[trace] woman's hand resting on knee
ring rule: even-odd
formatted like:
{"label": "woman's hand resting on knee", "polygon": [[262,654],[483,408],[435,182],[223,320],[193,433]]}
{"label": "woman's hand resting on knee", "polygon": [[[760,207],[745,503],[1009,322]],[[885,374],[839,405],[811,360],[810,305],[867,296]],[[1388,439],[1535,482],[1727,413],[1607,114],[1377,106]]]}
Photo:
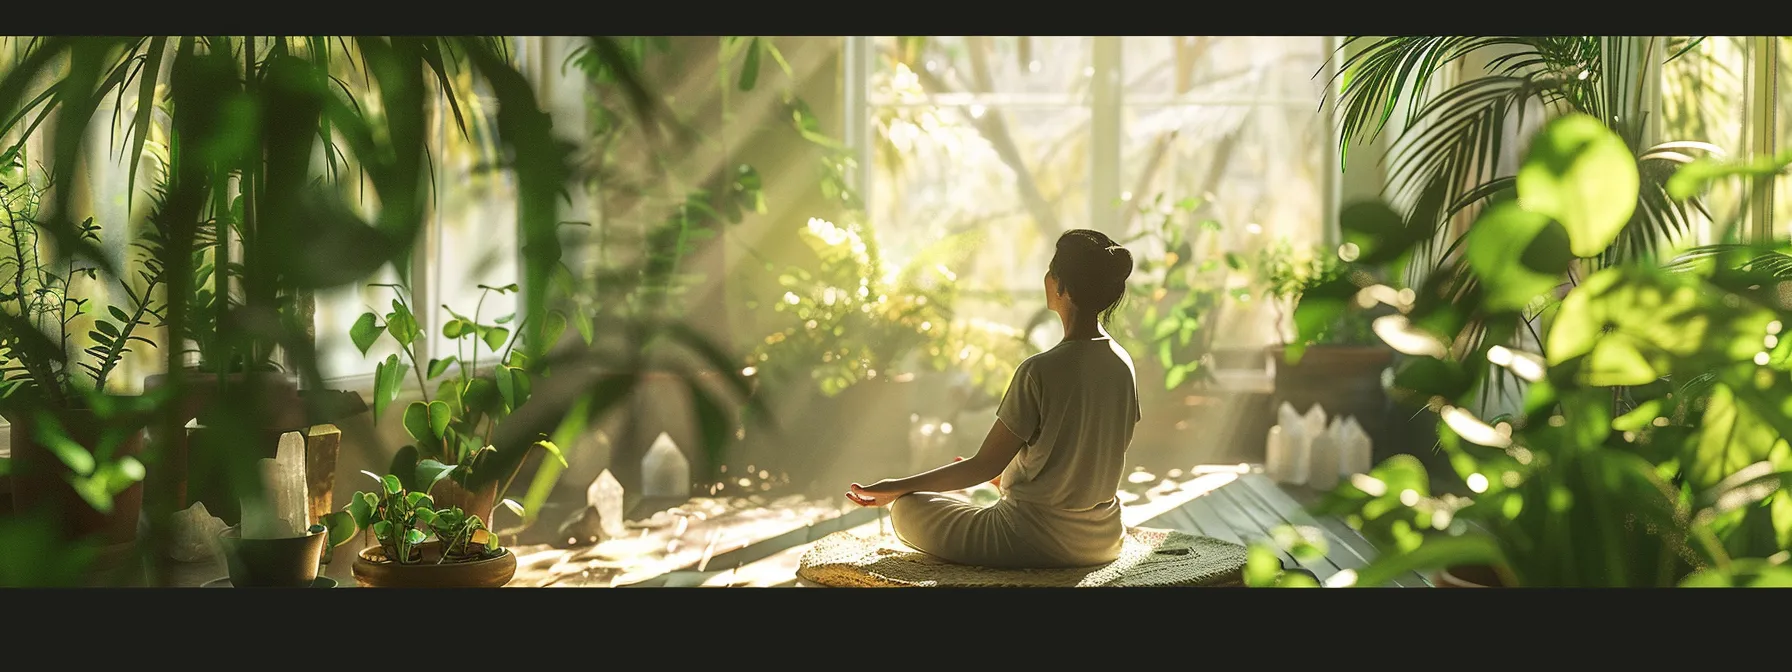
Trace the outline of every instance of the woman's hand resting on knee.
{"label": "woman's hand resting on knee", "polygon": [[847,493],[847,498],[857,504],[868,507],[879,507],[887,505],[896,499],[909,493],[891,485],[886,481],[880,481],[869,486],[864,486],[854,482]]}

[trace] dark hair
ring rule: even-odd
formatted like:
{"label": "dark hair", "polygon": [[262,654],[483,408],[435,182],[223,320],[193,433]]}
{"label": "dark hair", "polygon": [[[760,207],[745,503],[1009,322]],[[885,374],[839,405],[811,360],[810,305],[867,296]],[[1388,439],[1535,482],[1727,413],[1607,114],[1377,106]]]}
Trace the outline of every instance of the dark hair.
{"label": "dark hair", "polygon": [[1131,253],[1101,232],[1084,229],[1066,231],[1058,240],[1054,256],[1050,263],[1049,272],[1080,309],[1096,311],[1103,323],[1109,322],[1124,298],[1128,280],[1135,267]]}

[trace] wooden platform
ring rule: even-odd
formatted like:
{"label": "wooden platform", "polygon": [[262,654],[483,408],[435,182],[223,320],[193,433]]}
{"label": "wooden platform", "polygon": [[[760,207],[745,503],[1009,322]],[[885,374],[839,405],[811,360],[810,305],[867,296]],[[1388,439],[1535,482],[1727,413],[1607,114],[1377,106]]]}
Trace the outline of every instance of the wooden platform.
{"label": "wooden platform", "polygon": [[[1219,472],[1189,480],[1178,491],[1164,492],[1127,506],[1124,514],[1128,525],[1175,529],[1244,544],[1265,540],[1274,546],[1274,530],[1287,524],[1324,540],[1326,556],[1303,561],[1284,551],[1279,553],[1284,567],[1307,571],[1320,581],[1336,580],[1341,571],[1360,569],[1376,556],[1374,547],[1339,519],[1315,520],[1292,495],[1260,473]],[[883,509],[860,509],[843,516],[755,543],[728,554],[715,556],[704,568],[688,567],[632,586],[798,587],[794,574],[800,556],[817,538],[840,529],[887,525]],[[1427,587],[1431,584],[1420,574],[1407,572],[1385,587]]]}
{"label": "wooden platform", "polygon": [[[1285,551],[1279,552],[1284,567],[1301,569],[1311,573],[1322,583],[1332,580],[1342,571],[1360,569],[1376,556],[1376,549],[1358,533],[1336,518],[1315,519],[1289,494],[1262,473],[1244,473],[1233,480],[1147,521],[1146,526],[1176,529],[1239,543],[1267,541],[1273,546],[1273,529],[1291,524],[1308,536],[1323,539],[1327,554],[1322,558],[1302,560]],[[1430,581],[1415,572],[1405,572],[1385,587],[1430,587]]]}

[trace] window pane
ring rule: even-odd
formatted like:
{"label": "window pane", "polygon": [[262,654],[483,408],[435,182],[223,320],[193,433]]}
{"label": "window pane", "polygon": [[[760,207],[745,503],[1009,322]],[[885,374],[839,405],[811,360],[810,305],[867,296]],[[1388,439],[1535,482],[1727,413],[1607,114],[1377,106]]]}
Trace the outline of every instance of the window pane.
{"label": "window pane", "polygon": [[[1663,140],[1682,140],[1706,142],[1715,145],[1731,157],[1740,157],[1746,154],[1744,123],[1748,111],[1746,102],[1748,62],[1746,37],[1709,36],[1678,57],[1666,62],[1662,71]],[[1742,186],[1738,180],[1720,180],[1713,183],[1706,204],[1718,229],[1736,220],[1742,211]],[[1689,38],[1668,39],[1668,52],[1672,54],[1684,48]]]}
{"label": "window pane", "polygon": [[[1163,209],[1185,198],[1199,199],[1203,204],[1193,215],[1196,221],[1211,219],[1223,226],[1218,238],[1219,249],[1241,253],[1248,259],[1264,247],[1284,238],[1300,249],[1322,241],[1326,201],[1322,171],[1329,134],[1322,117],[1306,106],[1283,106],[1183,106],[1126,108],[1122,183],[1134,203],[1145,204],[1161,195]],[[1226,323],[1220,331],[1218,346],[1251,346],[1274,340],[1273,313],[1252,303],[1228,305]],[[1248,271],[1214,279],[1238,287],[1250,281]],[[1128,230],[1135,232],[1158,221],[1148,221],[1135,210]],[[1143,254],[1160,255],[1164,250],[1142,250]]]}
{"label": "window pane", "polygon": [[904,100],[920,94],[1018,94],[1024,96],[1068,97],[1072,100],[1086,100],[1092,75],[1090,36],[999,36],[981,37],[931,36],[927,37],[876,37],[873,45],[879,55],[871,81],[871,101]]}
{"label": "window pane", "polygon": [[872,218],[883,253],[892,264],[903,264],[934,243],[970,231],[992,248],[1013,253],[968,255],[962,268],[953,268],[961,284],[986,289],[1033,288],[1043,273],[1058,231],[1087,226],[1089,111],[1079,107],[1010,109],[928,108],[887,108],[874,111],[879,138],[874,157],[876,167]]}
{"label": "window pane", "polygon": [[1291,99],[1307,102],[1316,113],[1327,79],[1317,75],[1327,60],[1326,41],[1323,37],[1197,36],[1142,37],[1122,37],[1126,97],[1138,101],[1171,97],[1192,97],[1211,100]]}

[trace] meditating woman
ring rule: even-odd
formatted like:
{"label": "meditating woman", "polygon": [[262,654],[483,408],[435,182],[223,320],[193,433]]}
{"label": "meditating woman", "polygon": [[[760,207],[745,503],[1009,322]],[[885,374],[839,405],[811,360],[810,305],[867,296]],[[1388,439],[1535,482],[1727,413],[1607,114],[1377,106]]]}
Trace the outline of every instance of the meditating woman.
{"label": "meditating woman", "polygon": [[[1124,457],[1141,414],[1131,356],[1103,330],[1124,294],[1134,264],[1130,252],[1102,233],[1075,229],[1060,236],[1044,282],[1047,306],[1061,317],[1065,335],[1058,345],[1021,362],[996,412],[996,419],[975,456],[906,478],[851,485],[847,498],[864,506],[889,506],[894,530],[903,543],[944,560],[960,564],[1004,568],[1052,568],[1093,566],[1113,561],[1121,550],[1124,531],[1117,494],[1124,466]],[[984,508],[945,493],[965,489],[989,480],[1003,492],[997,503]]]}

